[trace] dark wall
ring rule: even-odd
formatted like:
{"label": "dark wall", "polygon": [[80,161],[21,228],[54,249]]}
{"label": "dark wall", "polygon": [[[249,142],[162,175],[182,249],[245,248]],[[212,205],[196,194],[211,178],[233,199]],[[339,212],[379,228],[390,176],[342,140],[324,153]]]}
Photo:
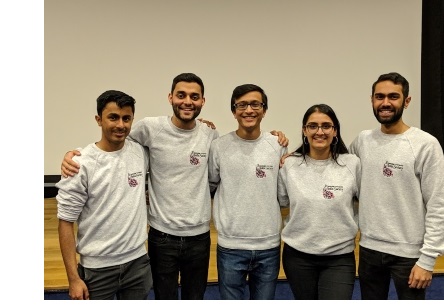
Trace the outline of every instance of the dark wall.
{"label": "dark wall", "polygon": [[444,149],[444,96],[443,92],[444,86],[444,54],[443,50],[444,44],[444,0],[422,0],[422,42],[421,49],[422,53],[421,62],[421,129],[431,134],[437,138]]}

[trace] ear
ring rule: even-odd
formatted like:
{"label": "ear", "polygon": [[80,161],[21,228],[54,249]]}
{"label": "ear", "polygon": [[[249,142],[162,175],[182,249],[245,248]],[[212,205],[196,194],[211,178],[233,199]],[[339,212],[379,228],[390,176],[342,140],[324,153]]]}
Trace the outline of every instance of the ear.
{"label": "ear", "polygon": [[96,115],[95,117],[96,123],[97,121],[98,126],[102,126],[102,121],[100,116]]}
{"label": "ear", "polygon": [[205,104],[205,97],[202,97],[202,106],[206,105]]}
{"label": "ear", "polygon": [[168,96],[168,100],[171,105],[172,105],[173,101],[172,100],[173,97],[171,93],[169,93]]}
{"label": "ear", "polygon": [[404,108],[407,109],[411,100],[411,96],[409,96],[405,99],[405,103]]}

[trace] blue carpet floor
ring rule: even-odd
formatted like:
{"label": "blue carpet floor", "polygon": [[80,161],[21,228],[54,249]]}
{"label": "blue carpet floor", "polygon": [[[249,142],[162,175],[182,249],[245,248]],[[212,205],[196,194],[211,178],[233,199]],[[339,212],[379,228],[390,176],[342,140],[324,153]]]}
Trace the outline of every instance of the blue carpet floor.
{"label": "blue carpet floor", "polygon": [[[432,285],[427,289],[426,296],[427,300],[444,300],[444,275],[434,275]],[[286,281],[279,281],[276,291],[275,298],[277,300],[292,300],[293,296],[290,287]],[[68,292],[64,291],[44,291],[44,300],[69,300]],[[220,297],[217,284],[208,284],[204,298],[206,300],[220,300]],[[356,278],[354,291],[352,299],[355,300],[361,300],[360,291],[359,280]],[[389,300],[396,300],[397,298],[393,285],[391,283],[389,295]],[[154,294],[152,289],[147,299],[154,299]],[[248,294],[245,295],[248,299]]]}

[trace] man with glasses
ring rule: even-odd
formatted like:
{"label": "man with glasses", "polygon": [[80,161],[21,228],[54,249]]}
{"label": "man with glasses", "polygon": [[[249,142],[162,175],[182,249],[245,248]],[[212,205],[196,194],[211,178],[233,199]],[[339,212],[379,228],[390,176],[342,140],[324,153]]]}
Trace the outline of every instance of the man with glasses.
{"label": "man with glasses", "polygon": [[210,148],[209,169],[210,184],[216,189],[213,206],[213,219],[218,233],[217,260],[218,280],[221,299],[237,300],[244,299],[246,285],[249,285],[250,299],[274,299],[277,280],[280,268],[280,247],[281,213],[277,198],[277,182],[280,159],[287,151],[286,147],[280,146],[277,137],[261,130],[260,124],[268,109],[267,95],[261,87],[251,84],[245,84],[235,88],[232,94],[230,108],[238,123],[238,129],[213,141]]}
{"label": "man with glasses", "polygon": [[362,166],[362,174],[359,204],[359,222],[361,231],[358,270],[362,299],[387,299],[392,277],[399,299],[425,299],[425,289],[431,284],[433,270],[437,257],[444,253],[444,163],[443,150],[436,138],[420,129],[408,126],[402,119],[403,111],[408,108],[411,100],[408,81],[398,73],[382,74],[373,85],[371,99],[374,115],[381,125],[379,129],[367,130],[360,133],[350,146],[350,151],[360,157]]}

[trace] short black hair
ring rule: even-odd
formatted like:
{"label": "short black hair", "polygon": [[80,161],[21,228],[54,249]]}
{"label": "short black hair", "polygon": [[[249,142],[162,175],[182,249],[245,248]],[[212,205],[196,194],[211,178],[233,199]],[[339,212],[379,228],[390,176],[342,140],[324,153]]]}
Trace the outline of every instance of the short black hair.
{"label": "short black hair", "polygon": [[204,85],[202,79],[193,73],[181,73],[174,78],[173,81],[171,89],[171,94],[173,93],[176,86],[179,82],[195,83],[199,84],[201,88],[201,93],[203,97],[204,95]]}
{"label": "short black hair", "polygon": [[234,105],[236,100],[248,93],[255,91],[260,92],[262,97],[263,109],[266,110],[268,109],[268,100],[267,96],[262,88],[256,85],[252,84],[242,84],[244,85],[237,86],[233,91],[230,104],[231,110],[233,112],[235,112],[235,108],[236,109]]}
{"label": "short black hair", "polygon": [[377,80],[373,83],[372,88],[372,96],[374,95],[375,91],[376,84],[380,82],[387,81],[391,81],[395,84],[398,84],[402,86],[402,91],[404,98],[403,97],[404,101],[408,96],[409,92],[409,83],[403,76],[398,73],[394,72],[390,72],[390,73],[383,74],[379,76]]}
{"label": "short black hair", "polygon": [[130,106],[132,110],[132,111],[134,115],[135,109],[135,104],[136,102],[134,98],[123,92],[116,90],[108,90],[104,92],[97,98],[97,113],[100,117],[102,114],[102,112],[106,105],[111,102],[115,102],[121,109],[125,106]]}

